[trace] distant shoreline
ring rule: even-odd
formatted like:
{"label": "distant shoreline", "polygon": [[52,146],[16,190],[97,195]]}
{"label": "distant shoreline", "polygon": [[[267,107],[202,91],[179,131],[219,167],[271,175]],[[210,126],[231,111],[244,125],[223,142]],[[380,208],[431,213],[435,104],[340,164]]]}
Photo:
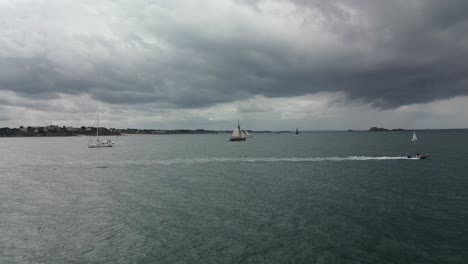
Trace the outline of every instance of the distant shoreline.
{"label": "distant shoreline", "polygon": [[[6,127],[0,128],[0,137],[62,137],[85,136],[92,136],[96,135],[96,127],[76,127],[58,126],[50,125],[52,126],[40,127],[27,126],[29,127],[21,126],[17,128],[12,128]],[[194,129],[175,129],[171,130],[153,129],[140,129],[130,128],[122,129],[99,127],[99,135],[106,136],[138,135],[163,135],[186,134],[230,134],[232,130],[216,130]],[[255,133],[289,133],[293,131],[259,131],[247,130],[248,132]]]}
{"label": "distant shoreline", "polygon": [[[88,136],[92,136],[96,135],[96,127],[62,127],[57,126],[37,127],[24,127],[22,126],[18,128],[12,128],[6,127],[0,128],[0,137],[65,137]],[[156,129],[133,129],[135,128],[120,129],[100,127],[99,130],[99,135],[106,136],[146,135],[180,135],[225,134],[229,134],[233,132],[230,130],[217,130],[195,129],[174,129],[170,130]],[[367,130],[355,130],[351,129],[345,130],[304,130],[300,133],[327,132],[389,132],[412,131],[436,131],[459,130],[468,130],[468,128],[455,128],[433,129],[404,129],[400,128],[396,129],[390,129],[375,127],[373,127]],[[283,130],[279,131],[263,130],[246,130],[250,133],[257,134],[271,134],[294,133],[294,130],[289,131]]]}

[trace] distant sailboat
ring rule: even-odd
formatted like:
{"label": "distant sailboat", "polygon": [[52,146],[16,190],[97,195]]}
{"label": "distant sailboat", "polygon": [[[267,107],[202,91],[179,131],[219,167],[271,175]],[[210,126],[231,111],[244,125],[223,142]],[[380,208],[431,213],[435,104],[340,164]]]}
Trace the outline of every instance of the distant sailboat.
{"label": "distant sailboat", "polygon": [[414,130],[413,135],[411,141],[414,142],[418,140],[417,136],[416,135],[415,131]]}
{"label": "distant sailboat", "polygon": [[299,136],[298,128],[296,128],[295,135],[293,136]]}
{"label": "distant sailboat", "polygon": [[[88,148],[95,148],[108,147],[112,147],[114,143],[110,140],[100,141],[99,136],[99,115],[97,115],[96,122],[95,121],[96,129],[96,136],[92,135],[89,140],[88,143]],[[96,141],[94,141],[94,138],[96,138]]]}
{"label": "distant sailboat", "polygon": [[239,121],[238,120],[238,125],[239,126],[235,127],[229,140],[232,141],[244,141],[246,140],[246,136],[242,130],[241,130]]}

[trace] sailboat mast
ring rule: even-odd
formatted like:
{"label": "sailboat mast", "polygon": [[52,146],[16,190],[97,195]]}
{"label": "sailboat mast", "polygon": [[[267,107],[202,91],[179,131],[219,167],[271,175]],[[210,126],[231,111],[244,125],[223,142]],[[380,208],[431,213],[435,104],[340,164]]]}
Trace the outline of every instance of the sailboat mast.
{"label": "sailboat mast", "polygon": [[97,140],[99,140],[99,114],[97,114]]}

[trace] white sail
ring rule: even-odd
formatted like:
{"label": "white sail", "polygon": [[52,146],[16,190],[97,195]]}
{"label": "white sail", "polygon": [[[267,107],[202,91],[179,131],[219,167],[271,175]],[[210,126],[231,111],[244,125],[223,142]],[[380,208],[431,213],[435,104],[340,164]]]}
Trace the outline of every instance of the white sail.
{"label": "white sail", "polygon": [[240,131],[237,127],[235,128],[234,129],[232,133],[231,137],[235,138],[240,137]]}
{"label": "white sail", "polygon": [[245,130],[243,130],[243,134],[244,134],[246,138],[247,136],[247,138],[252,136],[250,133]]}
{"label": "white sail", "polygon": [[418,140],[418,139],[416,135],[415,130],[413,133],[413,137],[412,137],[411,141],[413,141],[413,142]]}
{"label": "white sail", "polygon": [[95,144],[96,145],[94,142],[96,137],[96,141],[99,142],[99,115],[97,115],[96,119],[93,125],[93,128],[95,125],[96,129],[96,136],[93,135],[90,136],[88,143],[88,147],[92,148]]}

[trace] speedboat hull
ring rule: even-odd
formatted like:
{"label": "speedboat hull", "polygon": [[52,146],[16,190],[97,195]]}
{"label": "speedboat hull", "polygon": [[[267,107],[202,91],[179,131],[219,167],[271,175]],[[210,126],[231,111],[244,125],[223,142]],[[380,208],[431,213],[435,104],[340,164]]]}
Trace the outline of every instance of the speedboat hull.
{"label": "speedboat hull", "polygon": [[424,154],[426,155],[418,155],[420,156],[414,155],[410,155],[406,157],[409,159],[427,159],[429,156],[429,154]]}

